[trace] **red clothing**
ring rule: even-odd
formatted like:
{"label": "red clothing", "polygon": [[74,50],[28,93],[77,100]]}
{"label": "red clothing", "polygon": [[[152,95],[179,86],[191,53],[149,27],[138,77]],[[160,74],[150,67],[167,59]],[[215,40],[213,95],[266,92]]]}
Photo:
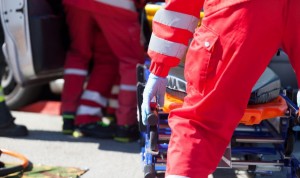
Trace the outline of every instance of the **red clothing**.
{"label": "red clothing", "polygon": [[[143,63],[143,48],[140,42],[140,27],[137,18],[137,14],[134,9],[130,10],[132,1],[124,0],[125,4],[120,2],[116,5],[125,5],[125,9],[101,3],[101,2],[90,0],[80,1],[82,0],[65,0],[64,2],[66,9],[67,21],[70,28],[71,44],[65,67],[65,78],[67,81],[62,98],[63,103],[62,108],[63,111],[70,109],[78,108],[75,124],[78,125],[99,121],[103,113],[103,108],[107,105],[109,96],[111,96],[111,89],[120,75],[120,90],[118,100],[119,107],[116,112],[118,120],[117,121],[119,125],[130,125],[136,123],[136,83],[135,68],[138,63]],[[94,60],[93,67],[86,90],[83,93],[82,84],[86,77],[89,62],[92,57]],[[110,3],[115,1],[105,1]]]}
{"label": "red clothing", "polygon": [[224,151],[229,143],[233,132],[241,119],[248,102],[252,87],[263,72],[273,56],[281,45],[290,58],[292,64],[296,71],[296,75],[299,82],[300,76],[300,12],[300,1],[296,0],[225,0],[213,0],[205,1],[204,6],[205,16],[200,27],[196,29],[195,34],[191,29],[196,27],[196,21],[202,8],[203,0],[169,0],[165,8],[158,11],[154,17],[153,32],[149,47],[149,54],[152,60],[151,72],[162,77],[167,75],[170,67],[176,66],[184,55],[189,43],[189,39],[194,35],[186,55],[185,76],[187,83],[187,96],[184,101],[184,106],[169,113],[169,124],[172,130],[167,159],[167,170],[166,175],[179,175],[194,178],[205,178],[216,169]]}
{"label": "red clothing", "polygon": [[127,21],[131,19],[137,21],[137,16],[135,6],[134,7],[135,4],[133,0],[63,0],[63,4],[65,5],[69,5],[77,7],[81,9],[86,10],[94,14],[98,14],[102,16],[106,16],[110,18],[114,18],[127,20]]}

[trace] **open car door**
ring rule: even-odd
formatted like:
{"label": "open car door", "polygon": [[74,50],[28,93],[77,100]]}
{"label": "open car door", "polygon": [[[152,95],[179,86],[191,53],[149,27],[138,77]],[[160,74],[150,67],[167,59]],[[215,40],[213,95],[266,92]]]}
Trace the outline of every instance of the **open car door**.
{"label": "open car door", "polygon": [[60,77],[62,71],[65,58],[66,44],[66,40],[65,25],[60,0],[1,0],[1,20],[4,32],[5,42],[2,48],[7,62],[13,70],[14,77],[17,82],[23,85],[29,84],[42,79],[45,82]]}
{"label": "open car door", "polygon": [[[0,43],[2,43],[2,51],[10,72],[13,76],[15,83],[24,89],[29,88],[35,84],[46,83],[54,79],[61,78],[63,73],[63,68],[68,42],[67,30],[61,0],[0,0],[0,4],[1,20],[4,39]],[[10,105],[9,100],[7,105]]]}

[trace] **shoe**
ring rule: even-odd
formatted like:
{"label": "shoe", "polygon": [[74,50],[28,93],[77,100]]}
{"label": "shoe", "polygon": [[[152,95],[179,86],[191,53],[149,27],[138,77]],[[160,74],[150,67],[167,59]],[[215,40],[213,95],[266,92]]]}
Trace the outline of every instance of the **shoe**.
{"label": "shoe", "polygon": [[74,120],[70,119],[63,119],[63,124],[62,133],[68,135],[72,134],[74,130]]}
{"label": "shoe", "polygon": [[61,116],[63,117],[63,121],[62,132],[64,134],[69,135],[73,134],[73,132],[75,128],[74,123],[75,114],[73,113],[65,113]]}
{"label": "shoe", "polygon": [[23,125],[18,125],[14,123],[14,120],[11,121],[11,122],[6,125],[2,126],[0,126],[0,136],[11,137],[17,137],[26,136],[28,135],[28,131],[27,128]]}
{"label": "shoe", "polygon": [[126,143],[138,140],[140,136],[140,134],[139,130],[138,125],[126,125],[124,126],[117,126],[116,131],[116,133],[114,137],[114,140],[120,142]]}
{"label": "shoe", "polygon": [[113,138],[113,136],[115,133],[115,129],[114,125],[106,125],[101,122],[96,122],[98,123],[93,123],[85,124],[78,126],[78,130],[80,131],[80,134],[79,133],[78,131],[78,135],[79,135],[82,134],[81,136],[77,136],[79,137],[84,136],[88,136],[98,138],[108,139],[109,138]]}

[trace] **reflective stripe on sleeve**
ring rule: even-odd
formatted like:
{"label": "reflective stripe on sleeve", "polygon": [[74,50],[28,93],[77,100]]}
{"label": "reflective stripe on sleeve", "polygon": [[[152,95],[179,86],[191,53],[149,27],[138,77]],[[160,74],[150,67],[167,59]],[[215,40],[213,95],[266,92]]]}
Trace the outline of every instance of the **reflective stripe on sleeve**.
{"label": "reflective stripe on sleeve", "polygon": [[174,57],[181,59],[185,54],[188,47],[188,46],[182,44],[169,41],[158,37],[153,33],[152,32],[151,41],[150,39],[149,49],[155,52],[169,56]]}
{"label": "reflective stripe on sleeve", "polygon": [[114,6],[120,8],[121,8],[132,11],[136,12],[136,10],[134,2],[131,0],[94,0],[108,5]]}
{"label": "reflective stripe on sleeve", "polygon": [[95,91],[89,90],[85,90],[81,98],[82,99],[83,99],[87,100],[92,101],[104,107],[105,105],[106,107],[108,100],[107,102],[107,98],[103,96],[99,93]]}
{"label": "reflective stripe on sleeve", "polygon": [[131,91],[136,91],[137,89],[136,85],[129,85],[121,84],[120,86],[120,90]]}
{"label": "reflective stripe on sleeve", "polygon": [[111,94],[116,95],[119,93],[120,87],[119,85],[115,85],[112,87]]}
{"label": "reflective stripe on sleeve", "polygon": [[188,14],[181,13],[168,10],[164,9],[159,9],[161,10],[158,10],[153,19],[153,21],[172,27],[174,27],[187,30],[193,33],[195,30],[199,21],[199,18],[196,17]]}
{"label": "reflective stripe on sleeve", "polygon": [[166,176],[166,178],[189,178],[189,177],[177,175],[170,175]]}
{"label": "reflective stripe on sleeve", "polygon": [[88,74],[87,70],[78,69],[74,68],[68,68],[64,70],[64,74],[67,75],[73,75],[86,76]]}
{"label": "reflective stripe on sleeve", "polygon": [[111,108],[115,108],[115,109],[119,107],[118,100],[116,99],[109,99],[108,102],[110,104],[108,104]]}
{"label": "reflective stripe on sleeve", "polygon": [[100,107],[95,107],[84,105],[80,105],[77,110],[77,115],[86,115],[97,116],[102,117],[102,111]]}

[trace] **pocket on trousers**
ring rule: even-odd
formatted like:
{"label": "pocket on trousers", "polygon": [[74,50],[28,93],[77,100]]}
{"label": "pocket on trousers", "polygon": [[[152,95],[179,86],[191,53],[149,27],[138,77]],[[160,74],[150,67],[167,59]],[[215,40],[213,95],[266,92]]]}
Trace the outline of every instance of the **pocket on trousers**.
{"label": "pocket on trousers", "polygon": [[187,58],[185,72],[185,76],[187,80],[188,84],[192,90],[196,90],[193,92],[198,92],[202,94],[204,92],[207,81],[215,76],[217,70],[218,64],[221,58],[221,52],[218,46],[219,39],[219,35],[215,32],[203,25],[197,29],[194,35],[194,38],[190,46],[190,48],[187,54]]}

